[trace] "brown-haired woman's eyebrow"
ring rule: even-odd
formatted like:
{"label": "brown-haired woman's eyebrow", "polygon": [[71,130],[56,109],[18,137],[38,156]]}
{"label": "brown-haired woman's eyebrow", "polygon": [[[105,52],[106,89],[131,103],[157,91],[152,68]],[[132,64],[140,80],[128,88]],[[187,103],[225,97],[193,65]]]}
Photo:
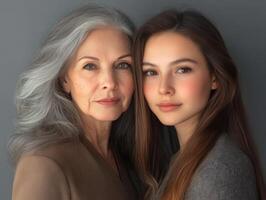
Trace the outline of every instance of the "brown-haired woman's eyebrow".
{"label": "brown-haired woman's eyebrow", "polygon": [[182,58],[175,60],[171,62],[170,61],[170,65],[174,65],[184,62],[190,62],[195,64],[199,63],[195,60],[190,58]]}

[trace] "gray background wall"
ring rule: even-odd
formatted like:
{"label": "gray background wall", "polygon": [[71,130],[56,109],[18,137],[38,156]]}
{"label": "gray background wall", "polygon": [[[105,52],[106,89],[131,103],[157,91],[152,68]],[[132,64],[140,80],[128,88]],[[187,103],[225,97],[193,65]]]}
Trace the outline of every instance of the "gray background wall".
{"label": "gray background wall", "polygon": [[[174,7],[179,8],[194,8],[201,11],[214,21],[222,33],[231,54],[239,68],[242,88],[244,100],[246,105],[254,137],[262,164],[264,175],[266,178],[266,71],[266,0],[222,0],[218,1],[210,0],[143,0],[139,1],[127,0],[99,0],[94,2],[102,3],[108,5],[119,8],[128,14],[138,25],[151,16],[166,8]],[[73,9],[89,1],[83,0],[1,0],[0,5],[0,114],[0,199],[10,199],[13,174],[13,168],[8,162],[6,147],[8,137],[12,134],[15,114],[14,97],[15,84],[18,76],[28,65],[47,34],[56,21]]]}

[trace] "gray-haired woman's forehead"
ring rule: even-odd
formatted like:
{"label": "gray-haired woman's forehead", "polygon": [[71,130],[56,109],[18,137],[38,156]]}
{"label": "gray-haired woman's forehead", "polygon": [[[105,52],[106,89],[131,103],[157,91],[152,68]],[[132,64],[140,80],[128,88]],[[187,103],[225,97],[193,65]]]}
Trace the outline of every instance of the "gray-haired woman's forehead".
{"label": "gray-haired woman's forehead", "polygon": [[51,32],[48,36],[45,46],[57,46],[58,50],[69,51],[74,51],[86,37],[88,33],[102,26],[111,26],[115,27],[119,29],[127,35],[128,35],[131,40],[134,30],[134,25],[126,15],[119,11],[113,8],[102,7],[94,5],[88,5],[74,11],[70,14],[65,17],[56,24]]}

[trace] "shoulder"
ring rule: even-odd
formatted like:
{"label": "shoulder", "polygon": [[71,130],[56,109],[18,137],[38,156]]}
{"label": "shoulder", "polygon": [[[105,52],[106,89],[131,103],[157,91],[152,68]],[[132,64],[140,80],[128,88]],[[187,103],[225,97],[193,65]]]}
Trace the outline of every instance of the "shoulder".
{"label": "shoulder", "polygon": [[80,148],[80,141],[78,140],[74,140],[69,140],[68,141],[51,144],[43,147],[31,153],[31,154],[36,155],[41,155],[54,156],[57,154],[59,154],[60,157],[68,154],[71,152],[72,153],[76,151],[76,150]]}
{"label": "shoulder", "polygon": [[53,200],[54,199],[62,199],[67,197],[68,191],[67,193],[68,188],[66,180],[64,174],[61,169],[59,165],[53,160],[47,157],[38,155],[24,155],[19,161],[17,165],[13,186],[13,192],[12,197],[14,200],[18,199],[22,200],[23,199],[27,200],[36,199],[49,199]]}
{"label": "shoulder", "polygon": [[215,169],[221,171],[219,172],[225,175],[229,173],[231,175],[242,173],[246,173],[249,175],[253,175],[252,173],[254,170],[251,162],[247,155],[241,151],[239,147],[234,143],[228,135],[224,134],[218,138],[218,139],[212,150],[211,150],[198,168],[201,173],[210,171],[211,173],[213,169],[216,173]]}
{"label": "shoulder", "polygon": [[49,145],[34,151],[35,152],[31,152],[30,155],[40,156],[50,158],[48,159],[52,160],[64,169],[66,169],[66,164],[68,165],[72,163],[77,159],[83,154],[84,154],[84,148],[80,142],[81,141],[75,140],[70,140],[72,141],[68,141],[59,143],[51,144]]}
{"label": "shoulder", "polygon": [[187,193],[187,199],[195,199],[196,195],[198,197],[196,199],[217,199],[221,200],[226,199],[231,200],[238,200],[253,199],[257,199],[257,195],[256,182],[254,171],[252,164],[250,160],[233,142],[228,136],[224,134],[217,141],[213,148],[199,166],[194,175],[191,183]]}

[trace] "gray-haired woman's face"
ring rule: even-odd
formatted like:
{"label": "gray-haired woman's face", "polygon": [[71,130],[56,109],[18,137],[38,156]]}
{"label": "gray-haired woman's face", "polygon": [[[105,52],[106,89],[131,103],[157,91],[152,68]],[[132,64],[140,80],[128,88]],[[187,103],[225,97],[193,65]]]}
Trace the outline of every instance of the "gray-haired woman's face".
{"label": "gray-haired woman's face", "polygon": [[100,121],[114,121],[127,109],[130,103],[134,88],[131,69],[131,63],[132,61],[129,41],[126,35],[117,29],[110,27],[102,27],[91,32],[86,39],[81,45],[74,56],[69,66],[64,78],[63,85],[66,92],[71,94],[73,102],[79,111],[81,116],[93,118]]}

